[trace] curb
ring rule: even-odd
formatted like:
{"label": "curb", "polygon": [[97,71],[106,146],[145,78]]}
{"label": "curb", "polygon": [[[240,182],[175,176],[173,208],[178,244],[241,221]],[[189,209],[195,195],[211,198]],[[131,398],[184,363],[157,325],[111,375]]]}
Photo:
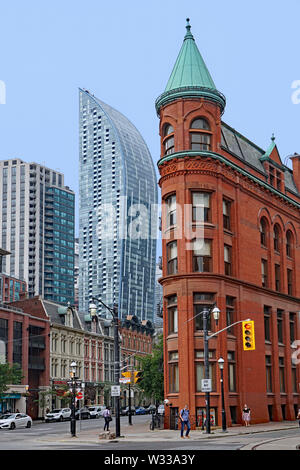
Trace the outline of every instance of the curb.
{"label": "curb", "polygon": [[[134,436],[127,435],[129,436],[122,436],[121,440],[117,439],[109,440],[97,440],[99,439],[92,440],[85,438],[81,439],[78,435],[73,441],[74,438],[67,438],[52,440],[42,439],[38,439],[37,442],[60,443],[75,443],[90,444],[94,445],[98,444],[100,445],[104,443],[135,442],[137,443],[142,442],[162,442],[160,441],[169,442],[179,442],[179,438],[177,435],[173,437],[174,436],[163,438],[163,435],[150,437],[152,436],[141,438]],[[199,442],[205,439],[213,439],[234,436],[250,435],[252,434],[272,432],[285,430],[298,428],[298,426],[292,426],[286,427],[273,429],[261,430],[253,430],[245,432],[219,433],[215,434],[203,435],[203,437],[195,437],[190,439],[190,442]],[[245,447],[249,446],[250,444],[247,444]],[[251,446],[256,446],[252,443]],[[260,442],[261,445],[264,442]],[[300,443],[299,448],[300,450]]]}

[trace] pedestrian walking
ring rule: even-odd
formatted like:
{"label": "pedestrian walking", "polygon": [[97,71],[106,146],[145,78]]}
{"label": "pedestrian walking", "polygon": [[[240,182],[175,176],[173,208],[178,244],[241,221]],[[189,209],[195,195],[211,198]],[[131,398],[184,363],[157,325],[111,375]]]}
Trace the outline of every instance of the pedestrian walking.
{"label": "pedestrian walking", "polygon": [[184,438],[184,430],[186,425],[186,429],[187,428],[185,436],[186,438],[190,438],[189,434],[191,426],[190,425],[190,414],[188,405],[186,404],[184,408],[180,411],[181,429],[181,438]]}
{"label": "pedestrian walking", "polygon": [[104,432],[105,430],[109,431],[109,425],[110,421],[112,421],[110,410],[109,406],[108,408],[107,406],[103,413],[103,416],[105,420],[104,428]]}
{"label": "pedestrian walking", "polygon": [[299,428],[300,426],[300,409],[298,409],[297,419],[299,420],[298,424],[299,422]]}
{"label": "pedestrian walking", "polygon": [[249,407],[245,404],[243,409],[242,412],[242,418],[245,424],[245,426],[250,426],[251,415],[251,411]]}

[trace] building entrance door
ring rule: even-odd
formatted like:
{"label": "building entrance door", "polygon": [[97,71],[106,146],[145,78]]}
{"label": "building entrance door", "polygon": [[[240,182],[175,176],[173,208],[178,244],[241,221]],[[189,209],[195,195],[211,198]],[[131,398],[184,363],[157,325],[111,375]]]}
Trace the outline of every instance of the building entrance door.
{"label": "building entrance door", "polygon": [[170,410],[170,429],[178,430],[178,407],[171,407]]}

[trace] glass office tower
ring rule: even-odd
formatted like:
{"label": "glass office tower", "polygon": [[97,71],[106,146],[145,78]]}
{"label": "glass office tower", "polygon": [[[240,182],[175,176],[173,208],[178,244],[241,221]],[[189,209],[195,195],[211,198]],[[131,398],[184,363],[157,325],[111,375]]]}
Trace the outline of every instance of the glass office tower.
{"label": "glass office tower", "polygon": [[[156,252],[157,186],[154,165],[149,151],[141,135],[132,123],[122,114],[98,99],[87,90],[80,89],[80,189],[79,264],[79,309],[86,312],[93,297],[99,298],[110,307],[114,304],[118,305],[119,315],[123,318],[130,314],[137,315],[139,319],[153,321],[154,308]],[[106,314],[105,309],[99,306],[99,313]]]}

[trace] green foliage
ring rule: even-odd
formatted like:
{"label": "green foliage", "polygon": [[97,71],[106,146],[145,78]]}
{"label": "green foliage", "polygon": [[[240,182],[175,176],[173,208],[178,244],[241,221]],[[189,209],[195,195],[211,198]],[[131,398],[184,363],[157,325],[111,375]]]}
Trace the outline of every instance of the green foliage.
{"label": "green foliage", "polygon": [[8,385],[14,385],[21,384],[22,378],[23,378],[22,371],[19,365],[14,363],[11,367],[11,365],[7,363],[3,364],[0,364],[0,397],[9,389]]}
{"label": "green foliage", "polygon": [[142,380],[137,385],[143,392],[146,397],[151,399],[157,402],[161,402],[164,398],[164,384],[163,361],[163,336],[161,335],[159,339],[158,343],[153,346],[152,354],[147,355],[138,357],[139,362],[140,360],[142,375]]}

